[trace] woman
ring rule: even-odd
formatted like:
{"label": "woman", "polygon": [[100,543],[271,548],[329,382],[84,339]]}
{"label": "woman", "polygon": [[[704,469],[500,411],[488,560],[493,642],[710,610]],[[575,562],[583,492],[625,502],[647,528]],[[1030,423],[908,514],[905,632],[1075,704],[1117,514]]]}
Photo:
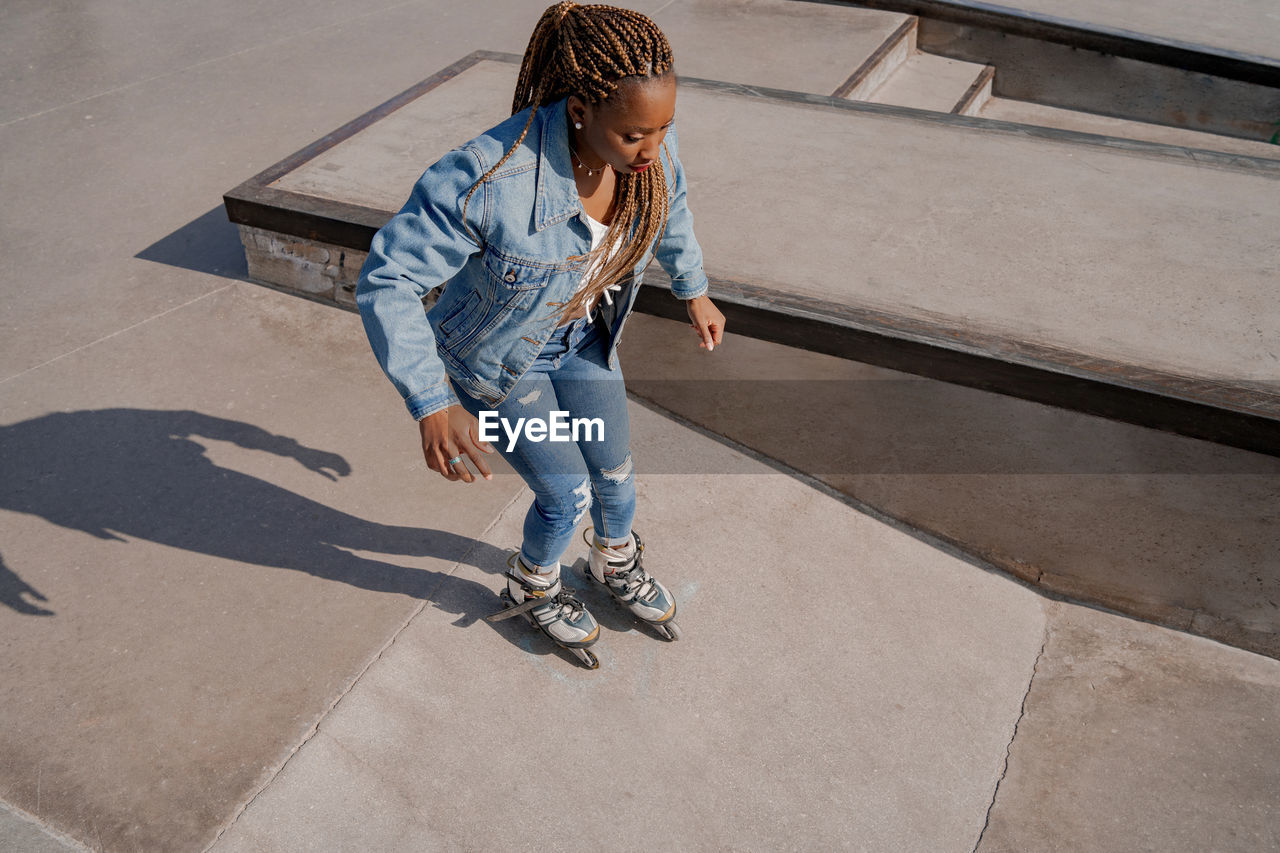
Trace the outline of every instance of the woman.
{"label": "woman", "polygon": [[[469,463],[488,480],[492,476],[483,456],[490,440],[536,494],[525,519],[522,547],[510,563],[503,618],[520,613],[593,669],[599,663],[587,648],[597,640],[600,628],[584,605],[560,581],[560,559],[584,513],[590,512],[589,575],[667,639],[677,639],[675,598],[642,565],[643,544],[631,529],[635,506],[626,395],[615,349],[647,264],[655,255],[672,279],[672,294],[686,302],[691,323],[708,352],[721,342],[725,319],[708,298],[700,248],[694,238],[674,129],[676,89],[670,45],[651,19],[630,10],[561,2],[547,9],[534,30],[520,70],[511,118],[445,156],[422,175],[403,209],[376,234],[357,289],[357,300],[374,352],[418,423],[427,466],[451,481],[474,482]],[[420,301],[429,289],[449,285],[425,317]]]}

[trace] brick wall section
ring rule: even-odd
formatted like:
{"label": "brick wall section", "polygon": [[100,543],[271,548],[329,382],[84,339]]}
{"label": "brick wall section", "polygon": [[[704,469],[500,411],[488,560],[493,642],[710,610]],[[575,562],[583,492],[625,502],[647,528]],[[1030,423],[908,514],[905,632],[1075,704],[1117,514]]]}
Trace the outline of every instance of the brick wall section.
{"label": "brick wall section", "polygon": [[354,306],[354,292],[359,273],[367,256],[365,252],[239,224],[240,237],[245,250],[250,278],[346,306]]}
{"label": "brick wall section", "polygon": [[[360,271],[367,257],[366,252],[244,225],[237,225],[245,251],[249,278],[349,308],[355,308],[355,290]],[[428,310],[436,302],[443,291],[441,287],[432,290],[423,301]]]}

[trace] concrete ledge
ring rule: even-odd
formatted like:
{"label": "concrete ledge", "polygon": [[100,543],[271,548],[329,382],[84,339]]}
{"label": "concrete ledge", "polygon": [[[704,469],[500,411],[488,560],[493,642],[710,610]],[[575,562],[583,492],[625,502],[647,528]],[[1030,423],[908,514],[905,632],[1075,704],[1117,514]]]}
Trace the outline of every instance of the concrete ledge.
{"label": "concrete ledge", "polygon": [[[737,334],[1107,418],[1280,457],[1280,382],[1224,383],[1152,370],[1011,338],[975,333],[959,322],[931,321],[815,299],[774,289],[712,277],[711,294]],[[636,311],[685,322],[684,308],[661,287],[644,286],[637,298]],[[667,279],[658,269],[645,274],[656,284]]]}
{"label": "concrete ledge", "polygon": [[520,61],[511,54],[476,51],[376,107],[249,179],[224,195],[224,203],[230,222],[367,252],[373,235],[394,212],[272,188],[271,184],[326,151],[483,60]]}
{"label": "concrete ledge", "polygon": [[844,0],[793,0],[797,2],[819,2],[893,11],[953,23],[974,26],[1074,47],[1266,86],[1280,87],[1280,60],[1260,55],[1243,53],[997,5],[963,0],[861,0],[855,3]]}
{"label": "concrete ledge", "polygon": [[833,97],[864,100],[891,76],[896,69],[903,64],[916,49],[917,18],[912,17],[905,20],[850,76],[845,82],[832,93]]}
{"label": "concrete ledge", "polygon": [[[1049,404],[1264,453],[1280,456],[1280,395],[1271,381],[1203,379],[1037,342],[1016,334],[991,334],[964,317],[924,312],[904,313],[858,304],[858,297],[817,297],[783,282],[745,283],[717,276],[715,292],[734,322],[736,332]],[[285,189],[271,185],[393,112],[484,61],[516,65],[516,56],[479,50],[243,183],[224,197],[229,218],[240,226],[281,234],[278,248],[312,242],[280,262],[258,257],[251,275],[312,295],[331,292],[333,301],[350,305],[351,266],[392,211]],[[1280,161],[878,104],[854,102],[836,97],[682,77],[682,86],[702,93],[836,112],[857,113],[1126,152],[1270,178],[1280,175]],[[667,317],[680,306],[642,294],[638,309]],[[339,263],[315,260],[323,253],[331,260],[336,249]],[[266,278],[282,270],[293,279]]]}
{"label": "concrete ledge", "polygon": [[1266,144],[1276,130],[1273,123],[1280,112],[1280,89],[1167,65],[1007,33],[1000,30],[922,18],[918,37],[919,49],[954,59],[993,65],[1000,69],[992,87],[994,95],[1174,128],[1191,130],[1252,141],[1265,151],[1255,156],[1280,158],[1280,146]]}

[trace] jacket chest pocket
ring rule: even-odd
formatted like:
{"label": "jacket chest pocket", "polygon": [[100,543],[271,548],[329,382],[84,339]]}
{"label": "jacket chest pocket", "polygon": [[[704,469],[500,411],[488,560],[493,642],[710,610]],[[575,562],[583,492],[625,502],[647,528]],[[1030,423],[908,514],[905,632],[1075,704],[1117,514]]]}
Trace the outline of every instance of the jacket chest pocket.
{"label": "jacket chest pocket", "polygon": [[488,249],[484,257],[484,264],[491,286],[500,293],[504,291],[529,291],[544,289],[555,277],[571,273],[571,268],[566,264],[550,264],[517,258]]}

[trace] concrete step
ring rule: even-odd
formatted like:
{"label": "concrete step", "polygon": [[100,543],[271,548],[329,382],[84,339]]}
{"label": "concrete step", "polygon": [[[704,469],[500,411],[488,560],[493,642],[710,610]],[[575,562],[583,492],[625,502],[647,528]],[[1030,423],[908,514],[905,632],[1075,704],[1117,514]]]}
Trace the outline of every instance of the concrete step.
{"label": "concrete step", "polygon": [[990,97],[980,109],[972,113],[981,117],[1153,142],[1253,156],[1280,159],[1280,145],[1120,118],[1082,111],[1060,108],[1032,102],[1002,97]]}
{"label": "concrete step", "polygon": [[833,93],[837,97],[842,97],[854,100],[865,100],[889,78],[916,50],[916,41],[918,26],[918,18],[911,16],[899,24],[872,53],[867,56],[843,85]]}
{"label": "concrete step", "polygon": [[931,54],[917,52],[912,54],[878,87],[866,97],[867,101],[951,113],[968,101],[967,97],[985,70],[985,65],[951,59]]}
{"label": "concrete step", "polygon": [[987,65],[981,71],[961,100],[951,111],[956,114],[970,116],[977,116],[993,96],[993,92],[996,70],[995,66]]}
{"label": "concrete step", "polygon": [[736,0],[729,6],[721,0],[683,0],[665,6],[653,16],[670,40],[680,75],[825,95],[833,94],[859,65],[912,17],[901,13],[822,3],[798,3],[793,0]]}

